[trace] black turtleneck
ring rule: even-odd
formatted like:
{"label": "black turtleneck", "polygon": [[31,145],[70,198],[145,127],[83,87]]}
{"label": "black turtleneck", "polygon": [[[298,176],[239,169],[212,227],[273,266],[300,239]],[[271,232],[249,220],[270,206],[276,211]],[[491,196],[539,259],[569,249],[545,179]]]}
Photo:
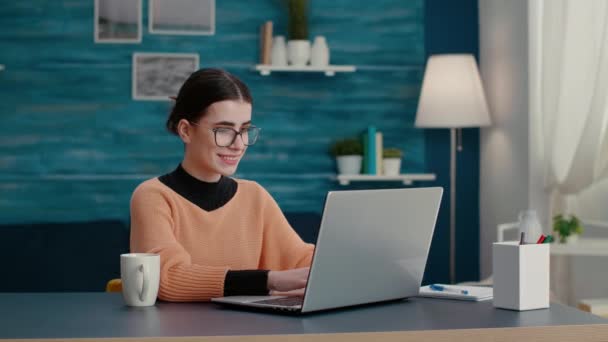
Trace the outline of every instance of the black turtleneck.
{"label": "black turtleneck", "polygon": [[[212,183],[202,181],[187,173],[180,164],[174,171],[157,178],[164,184],[189,201],[206,211],[212,211],[222,207],[234,197],[237,191],[238,183],[233,179],[228,177],[222,176],[218,182]],[[267,285],[268,275],[268,270],[239,270],[237,271],[228,271],[226,275],[224,287],[224,296],[241,295],[268,295]]]}
{"label": "black turtleneck", "polygon": [[180,164],[173,172],[164,175],[158,178],[161,182],[191,202],[195,204],[205,211],[212,211],[221,207],[230,201],[236,193],[238,185],[236,181],[228,177],[222,176],[218,182],[211,183],[202,181],[187,173]]}

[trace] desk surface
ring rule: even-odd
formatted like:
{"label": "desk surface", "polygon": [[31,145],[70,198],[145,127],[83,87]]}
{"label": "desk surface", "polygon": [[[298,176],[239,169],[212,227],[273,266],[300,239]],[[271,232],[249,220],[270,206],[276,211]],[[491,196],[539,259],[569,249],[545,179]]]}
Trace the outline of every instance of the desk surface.
{"label": "desk surface", "polygon": [[[210,303],[174,303],[158,302],[154,307],[134,308],[125,306],[121,295],[116,293],[0,293],[0,339],[26,339],[109,338],[116,340],[138,337],[170,337],[174,340],[189,336],[203,337],[285,335],[363,333],[394,332],[447,331],[451,329],[479,329],[504,328],[533,327],[553,327],[576,326],[574,330],[586,327],[605,338],[608,334],[608,320],[559,304],[552,304],[550,309],[518,312],[493,308],[492,301],[470,302],[424,298],[419,298],[361,307],[337,310],[301,316],[285,316],[277,314],[242,311],[223,307]],[[578,334],[586,334],[585,330],[578,330]]]}

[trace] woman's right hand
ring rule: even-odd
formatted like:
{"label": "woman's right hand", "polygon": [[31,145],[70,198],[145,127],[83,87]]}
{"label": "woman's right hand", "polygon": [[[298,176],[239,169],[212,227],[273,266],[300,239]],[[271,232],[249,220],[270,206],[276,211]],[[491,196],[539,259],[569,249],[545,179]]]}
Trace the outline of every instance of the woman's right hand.
{"label": "woman's right hand", "polygon": [[267,287],[270,292],[286,292],[296,290],[301,290],[305,288],[307,283],[310,267],[303,267],[305,268],[300,268],[282,271],[269,271],[268,276]]}

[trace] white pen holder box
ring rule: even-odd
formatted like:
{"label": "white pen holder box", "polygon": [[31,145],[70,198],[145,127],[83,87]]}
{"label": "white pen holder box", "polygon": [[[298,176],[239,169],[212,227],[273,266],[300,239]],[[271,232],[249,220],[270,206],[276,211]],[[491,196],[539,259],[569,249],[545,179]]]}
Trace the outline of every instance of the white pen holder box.
{"label": "white pen holder box", "polygon": [[545,308],[549,308],[550,250],[550,244],[525,244],[521,245],[516,241],[493,243],[493,271],[494,283],[493,302],[495,307],[520,311]]}

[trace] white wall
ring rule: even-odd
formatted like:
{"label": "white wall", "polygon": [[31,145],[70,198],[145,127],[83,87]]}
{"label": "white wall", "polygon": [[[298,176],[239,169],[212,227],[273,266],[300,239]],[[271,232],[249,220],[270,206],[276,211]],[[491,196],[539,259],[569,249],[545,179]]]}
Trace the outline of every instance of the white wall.
{"label": "white wall", "polygon": [[528,208],[528,183],[529,179],[528,142],[528,0],[479,0],[480,37],[480,70],[493,122],[490,127],[481,129],[480,146],[480,267],[482,279],[490,275],[492,262],[491,245],[496,239],[496,224],[516,221],[519,210]]}

